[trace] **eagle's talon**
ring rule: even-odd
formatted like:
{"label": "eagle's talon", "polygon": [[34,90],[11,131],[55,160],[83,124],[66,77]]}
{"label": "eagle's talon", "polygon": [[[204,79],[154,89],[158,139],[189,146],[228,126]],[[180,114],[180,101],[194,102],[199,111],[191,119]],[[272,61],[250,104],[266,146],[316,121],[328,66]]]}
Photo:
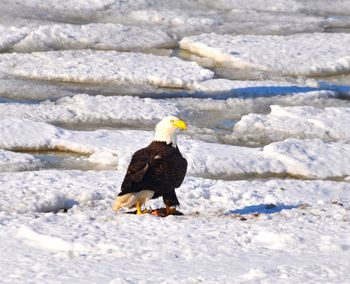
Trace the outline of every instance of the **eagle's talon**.
{"label": "eagle's talon", "polygon": [[176,208],[172,208],[167,206],[164,211],[165,211],[165,216],[174,215],[175,215],[177,211]]}

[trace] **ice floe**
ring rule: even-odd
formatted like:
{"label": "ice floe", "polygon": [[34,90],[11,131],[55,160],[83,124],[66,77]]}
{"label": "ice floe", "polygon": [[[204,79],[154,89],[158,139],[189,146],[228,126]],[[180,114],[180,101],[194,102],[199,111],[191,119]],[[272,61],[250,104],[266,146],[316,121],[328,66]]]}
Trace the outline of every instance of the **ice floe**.
{"label": "ice floe", "polygon": [[65,0],[62,1],[56,0],[48,2],[43,2],[39,0],[23,0],[25,1],[21,1],[21,5],[29,7],[33,7],[43,9],[60,9],[64,10],[65,9],[78,11],[81,10],[90,9],[101,10],[106,8],[112,4],[113,4],[117,1],[111,0],[89,0],[85,1],[77,0],[79,1]]}
{"label": "ice floe", "polygon": [[264,115],[252,113],[242,117],[240,121],[234,126],[234,134],[239,135],[243,134],[248,139],[268,142],[280,140],[293,137],[296,138],[322,138],[323,140],[344,141],[346,142],[350,140],[350,132],[349,128],[350,120],[350,108],[335,107],[337,108],[330,107],[323,109],[316,108],[309,106],[281,107],[282,106],[272,105],[270,114]]}
{"label": "ice floe", "polygon": [[[267,113],[270,109],[270,105],[276,103],[283,105],[309,105],[318,107],[350,105],[345,101],[340,101],[335,93],[326,91],[317,91],[305,93],[298,93],[290,95],[267,97],[230,98],[225,100],[190,98],[162,99],[142,98],[131,96],[90,96],[83,94],[62,98],[55,101],[45,101],[38,103],[25,103],[6,101],[0,103],[0,118],[18,118],[44,122],[71,127],[86,127],[109,126],[114,128],[127,126],[136,129],[151,129],[157,121],[170,114],[180,116],[190,122],[192,126],[211,128],[217,127],[221,120],[238,120],[243,115],[253,112],[260,112]],[[226,114],[220,119],[217,115],[222,112]],[[187,133],[193,133],[192,129]],[[258,88],[255,93],[259,94]]]}
{"label": "ice floe", "polygon": [[236,68],[243,69],[252,69],[265,71],[287,75],[310,75],[335,74],[345,72],[350,70],[350,34],[332,33],[297,34],[288,36],[261,36],[251,35],[243,36],[221,35],[210,33],[185,38],[180,41],[180,47],[197,54],[215,59],[219,63],[229,64]]}
{"label": "ice floe", "polygon": [[[337,25],[339,21],[338,21],[324,17],[302,13],[284,13],[273,11],[258,11],[253,9],[248,9],[244,7],[244,3],[227,12],[227,19],[224,24],[227,34],[244,34],[269,35],[288,34],[304,32],[317,32],[324,31],[325,27]],[[216,30],[212,30],[212,32],[217,32]],[[230,23],[231,29],[229,26]]]}
{"label": "ice floe", "polygon": [[[63,84],[47,84],[47,82],[40,82],[32,80],[8,78],[1,78],[0,81],[0,92],[1,96],[7,98],[16,100],[20,100],[23,102],[30,100],[34,100],[34,102],[37,100],[56,99],[62,97],[69,96],[73,96],[80,92],[75,89],[81,89],[77,86],[66,86]],[[6,77],[5,73],[3,77]]]}
{"label": "ice floe", "polygon": [[[123,13],[122,18],[122,22],[161,28],[161,29],[177,38],[202,33],[209,32],[233,34],[281,34],[301,32],[319,32],[324,30],[327,26],[339,24],[343,23],[344,21],[329,20],[324,17],[299,13],[291,14],[280,14],[268,12],[259,12],[251,10],[238,9],[225,12],[212,9],[208,11],[206,8],[197,10],[181,8],[174,8],[170,10],[168,7],[164,9],[157,7],[146,8],[134,10],[128,13]],[[107,17],[109,21],[114,22],[116,17]],[[299,20],[303,17],[303,21]],[[121,18],[117,17],[118,21]]]}
{"label": "ice floe", "polygon": [[195,82],[192,87],[194,90],[206,93],[216,93],[220,94],[224,96],[228,94],[233,95],[240,95],[263,96],[267,96],[283,94],[301,93],[315,91],[320,90],[315,86],[311,86],[288,82],[286,81],[252,81],[246,80],[244,81],[240,80],[218,79],[212,79],[199,82]]}
{"label": "ice floe", "polygon": [[350,163],[350,144],[346,144],[330,142],[328,143],[318,139],[308,140],[288,139],[283,141],[270,144],[263,148],[264,157],[275,159],[283,163],[286,168],[285,171],[294,175],[299,175],[304,177],[317,178],[327,177],[338,178],[349,176],[350,167],[346,166]]}
{"label": "ice floe", "polygon": [[188,62],[172,57],[167,57],[138,53],[126,53],[111,51],[95,51],[88,50],[84,51],[64,51],[40,52],[28,54],[4,54],[0,55],[0,71],[8,74],[26,78],[44,80],[53,80],[75,82],[106,83],[111,82],[120,83],[147,84],[166,87],[182,88],[186,88],[194,82],[212,78],[214,73],[209,70],[204,69],[193,62]]}
{"label": "ice floe", "polygon": [[334,1],[324,0],[310,0],[306,1],[300,0],[268,0],[270,1],[258,0],[259,1],[250,0],[242,2],[238,0],[221,0],[213,2],[206,0],[200,0],[200,4],[201,3],[217,8],[222,9],[243,9],[259,11],[282,12],[300,12],[322,14],[331,14],[350,15],[350,9],[348,4],[346,1],[338,0]]}
{"label": "ice floe", "polygon": [[169,33],[180,37],[207,32],[238,34],[274,34],[323,31],[326,27],[346,22],[346,19],[333,18],[307,13],[298,12],[290,13],[292,12],[260,11],[254,10],[254,7],[246,7],[241,3],[235,9],[223,11],[220,6],[218,10],[204,6],[194,2],[176,2],[178,3],[169,2],[163,5],[154,5],[155,3],[148,3],[148,5],[134,5],[130,3],[118,7],[113,5],[104,17],[99,20],[103,21],[129,23],[129,24],[155,26]]}
{"label": "ice floe", "polygon": [[15,44],[21,40],[28,34],[28,30],[25,28],[6,27],[1,25],[0,26],[0,51],[5,51],[3,50],[9,49]]}
{"label": "ice floe", "polygon": [[0,14],[2,15],[0,22],[5,21],[4,23],[16,26],[21,25],[36,27],[43,24],[64,23],[74,23],[78,24],[90,22],[96,22],[96,17],[98,12],[102,12],[107,9],[112,4],[116,2],[112,0],[104,0],[100,1],[96,0],[80,1],[64,0],[62,1],[56,0],[45,2],[38,0],[26,0],[21,2],[11,1],[2,1]]}
{"label": "ice floe", "polygon": [[302,4],[296,0],[288,0],[266,1],[261,0],[255,1],[250,0],[242,2],[238,0],[221,0],[214,2],[206,0],[200,0],[200,4],[201,3],[217,8],[224,9],[243,9],[261,11],[275,11],[273,12],[282,11],[295,12],[302,8]]}
{"label": "ice floe", "polygon": [[[262,148],[252,148],[211,143],[194,140],[184,137],[179,140],[180,149],[189,162],[188,175],[217,178],[236,179],[247,177],[284,175],[301,176],[307,178],[342,178],[350,174],[350,168],[345,165],[350,165],[350,145],[340,143],[329,143],[318,140],[303,140],[291,139],[270,144]],[[52,150],[71,151],[90,155],[102,152],[111,154],[103,154],[101,158],[92,157],[91,162],[109,163],[119,170],[124,171],[128,165],[132,154],[137,150],[148,145],[152,139],[152,132],[132,130],[115,130],[75,131],[67,130],[44,123],[15,119],[3,119],[0,123],[0,147],[9,150]]]}
{"label": "ice floe", "polygon": [[198,13],[198,11],[194,13],[191,11],[189,12],[183,9],[179,9],[175,8],[171,9],[167,8],[163,9],[158,7],[139,9],[131,11],[124,15],[126,21],[134,23],[157,27],[160,27],[168,33],[178,36],[182,36],[200,32],[207,31],[221,27],[224,23],[224,21],[219,13],[215,13],[215,11]]}
{"label": "ice floe", "polygon": [[61,25],[42,26],[28,34],[25,38],[12,47],[15,52],[28,52],[54,50],[79,49],[87,49],[118,50],[118,51],[143,50],[154,48],[172,47],[175,43],[167,34],[159,30],[154,29],[110,24],[95,24],[79,25],[59,24]]}
{"label": "ice floe", "polygon": [[23,153],[17,153],[0,149],[0,172],[14,171],[31,170],[35,170],[39,169],[40,166],[43,166],[42,163],[31,155]]}
{"label": "ice floe", "polygon": [[138,128],[146,127],[158,120],[171,114],[179,114],[180,111],[176,103],[169,100],[157,100],[153,99],[128,96],[115,96],[111,97],[105,96],[91,96],[81,94],[71,97],[62,98],[53,102],[49,101],[45,101],[38,104],[22,104],[18,103],[6,104],[0,104],[0,117],[5,118],[14,117],[57,124],[84,125],[101,125],[116,126],[120,125],[127,126],[134,126]]}

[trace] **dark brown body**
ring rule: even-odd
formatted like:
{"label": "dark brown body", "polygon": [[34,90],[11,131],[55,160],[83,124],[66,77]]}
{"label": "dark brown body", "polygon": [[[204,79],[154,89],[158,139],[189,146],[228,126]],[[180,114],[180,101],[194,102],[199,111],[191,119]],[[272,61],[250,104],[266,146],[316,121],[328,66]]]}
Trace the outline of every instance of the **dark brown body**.
{"label": "dark brown body", "polygon": [[176,196],[175,189],[181,186],[187,170],[187,161],[182,156],[178,148],[164,142],[159,142],[153,141],[150,145],[145,148],[139,150],[133,155],[123,182],[121,188],[120,196],[128,193],[137,192],[144,190],[150,190],[155,192],[152,198],[163,197],[164,203],[169,206],[175,206],[180,204]]}

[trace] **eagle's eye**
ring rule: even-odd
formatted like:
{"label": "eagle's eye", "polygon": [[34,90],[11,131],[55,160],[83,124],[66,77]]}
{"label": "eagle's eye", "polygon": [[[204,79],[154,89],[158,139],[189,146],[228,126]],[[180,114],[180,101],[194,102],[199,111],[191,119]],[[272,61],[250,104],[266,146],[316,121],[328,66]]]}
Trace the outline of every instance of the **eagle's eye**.
{"label": "eagle's eye", "polygon": [[171,118],[170,122],[173,123],[176,121],[172,119]]}

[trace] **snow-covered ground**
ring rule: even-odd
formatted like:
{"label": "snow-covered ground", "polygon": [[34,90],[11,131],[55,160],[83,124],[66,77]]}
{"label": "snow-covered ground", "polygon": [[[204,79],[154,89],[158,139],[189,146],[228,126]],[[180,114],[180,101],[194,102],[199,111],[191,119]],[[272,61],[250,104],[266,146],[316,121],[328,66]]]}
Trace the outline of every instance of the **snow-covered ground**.
{"label": "snow-covered ground", "polygon": [[3,186],[0,191],[2,211],[0,217],[2,226],[0,250],[2,256],[0,278],[6,282],[64,282],[71,281],[81,283],[144,283],[160,281],[166,283],[253,283],[261,281],[290,282],[294,281],[347,282],[348,278],[350,237],[348,233],[350,188],[348,183],[286,180],[228,182],[188,177],[179,191],[181,209],[187,216],[160,219],[149,216],[116,215],[109,209],[123,175],[115,172],[39,171],[41,172],[5,173],[0,175]]}
{"label": "snow-covered ground", "polygon": [[[350,4],[341,0],[259,0],[255,1],[219,0],[139,0],[135,1],[113,0],[34,0],[16,1],[0,0],[0,283],[337,283],[350,283],[350,99]],[[178,146],[188,162],[187,177],[177,193],[184,216],[155,217],[150,215],[115,214],[111,209],[133,152],[151,142],[155,123],[169,114],[181,117],[188,125],[188,131],[178,134]],[[147,203],[147,207],[154,209],[165,206],[160,198]]]}

